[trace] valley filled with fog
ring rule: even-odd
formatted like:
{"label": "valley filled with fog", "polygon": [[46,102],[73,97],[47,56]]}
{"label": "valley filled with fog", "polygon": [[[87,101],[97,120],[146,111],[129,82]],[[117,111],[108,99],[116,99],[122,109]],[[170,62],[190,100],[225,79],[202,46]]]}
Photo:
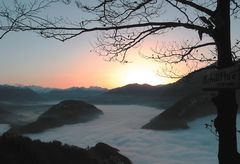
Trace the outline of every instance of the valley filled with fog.
{"label": "valley filled with fog", "polygon": [[[147,122],[162,111],[154,108],[134,105],[98,105],[96,106],[104,112],[98,119],[85,123],[81,123],[63,126],[58,128],[50,129],[41,133],[31,134],[25,134],[33,139],[39,139],[43,141],[47,141],[58,140],[68,144],[75,145],[82,147],[94,146],[97,142],[103,142],[119,149],[121,153],[131,159],[133,163],[140,164],[145,164],[149,163],[154,164],[193,164],[191,163],[200,164],[205,163],[218,164],[217,155],[217,148],[218,140],[210,131],[205,128],[205,123],[209,123],[214,117],[213,115],[198,119],[189,123],[190,129],[184,130],[162,131],[156,131],[140,129]],[[1,123],[0,128],[1,133],[8,129],[8,125]]]}

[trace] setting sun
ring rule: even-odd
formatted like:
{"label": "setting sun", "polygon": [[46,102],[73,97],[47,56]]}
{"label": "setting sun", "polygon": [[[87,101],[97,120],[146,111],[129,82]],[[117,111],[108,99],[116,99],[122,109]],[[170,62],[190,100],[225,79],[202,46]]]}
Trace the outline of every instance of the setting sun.
{"label": "setting sun", "polygon": [[135,62],[117,67],[112,71],[115,73],[112,73],[118,76],[114,77],[111,77],[111,82],[110,82],[112,86],[123,86],[129,84],[135,83],[142,84],[156,85],[165,84],[172,82],[173,82],[173,79],[170,79],[162,77],[158,75],[158,71],[162,71],[161,70],[159,63],[153,63],[152,61],[148,60],[144,60],[143,58],[135,56],[134,59]]}
{"label": "setting sun", "polygon": [[134,83],[143,84],[157,85],[163,83],[163,81],[157,74],[155,69],[155,71],[150,69],[144,68],[135,68],[133,69],[128,71],[124,77],[123,78],[123,83],[128,84]]}

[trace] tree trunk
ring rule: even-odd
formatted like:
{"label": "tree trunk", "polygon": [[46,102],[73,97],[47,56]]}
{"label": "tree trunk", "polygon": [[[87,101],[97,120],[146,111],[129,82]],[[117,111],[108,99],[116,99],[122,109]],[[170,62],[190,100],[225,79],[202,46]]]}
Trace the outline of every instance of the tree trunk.
{"label": "tree trunk", "polygon": [[[215,126],[217,131],[219,135],[219,150],[218,154],[219,164],[239,164],[239,159],[237,149],[236,123],[237,111],[237,106],[235,89],[222,89],[218,91],[218,96],[214,97],[213,101],[217,108],[217,117],[215,120]],[[220,69],[228,67],[234,64],[232,60],[231,50],[230,15],[230,0],[218,0],[218,4],[215,15],[216,27],[214,30],[214,39],[216,43],[216,46],[218,54],[218,68]]]}

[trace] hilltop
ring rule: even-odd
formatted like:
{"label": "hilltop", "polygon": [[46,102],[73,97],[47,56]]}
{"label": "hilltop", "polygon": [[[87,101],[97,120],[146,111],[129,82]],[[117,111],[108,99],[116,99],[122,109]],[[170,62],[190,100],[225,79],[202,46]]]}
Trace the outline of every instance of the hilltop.
{"label": "hilltop", "polygon": [[104,113],[101,110],[97,108],[93,105],[86,103],[82,101],[72,100],[65,100],[49,108],[49,109],[39,116],[37,120],[31,123],[18,127],[14,127],[9,130],[9,132],[12,132],[20,134],[25,133],[36,133],[41,132],[47,129],[52,128],[58,127],[67,124],[82,123],[90,121],[97,118],[100,115]]}

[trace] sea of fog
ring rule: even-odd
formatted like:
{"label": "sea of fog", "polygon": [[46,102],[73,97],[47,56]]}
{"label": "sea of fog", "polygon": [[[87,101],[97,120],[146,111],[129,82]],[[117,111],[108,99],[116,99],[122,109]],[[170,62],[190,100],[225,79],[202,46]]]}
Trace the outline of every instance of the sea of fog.
{"label": "sea of fog", "polygon": [[[121,153],[125,155],[135,164],[204,164],[202,163],[211,164],[217,164],[217,146],[218,142],[216,137],[209,131],[204,126],[205,123],[210,123],[214,116],[205,117],[194,121],[189,124],[191,128],[187,130],[163,131],[156,131],[140,129],[141,126],[148,122],[152,118],[160,113],[162,111],[157,109],[148,107],[132,105],[122,105],[118,106],[114,105],[98,105],[97,107],[105,113],[97,119],[88,123],[82,123],[70,125],[66,125],[58,128],[48,130],[38,134],[28,134],[26,135],[34,139],[40,139],[44,141],[59,140],[66,143],[83,147],[93,146],[100,141],[111,145],[119,149]],[[7,125],[0,125],[0,131],[8,128]]]}

